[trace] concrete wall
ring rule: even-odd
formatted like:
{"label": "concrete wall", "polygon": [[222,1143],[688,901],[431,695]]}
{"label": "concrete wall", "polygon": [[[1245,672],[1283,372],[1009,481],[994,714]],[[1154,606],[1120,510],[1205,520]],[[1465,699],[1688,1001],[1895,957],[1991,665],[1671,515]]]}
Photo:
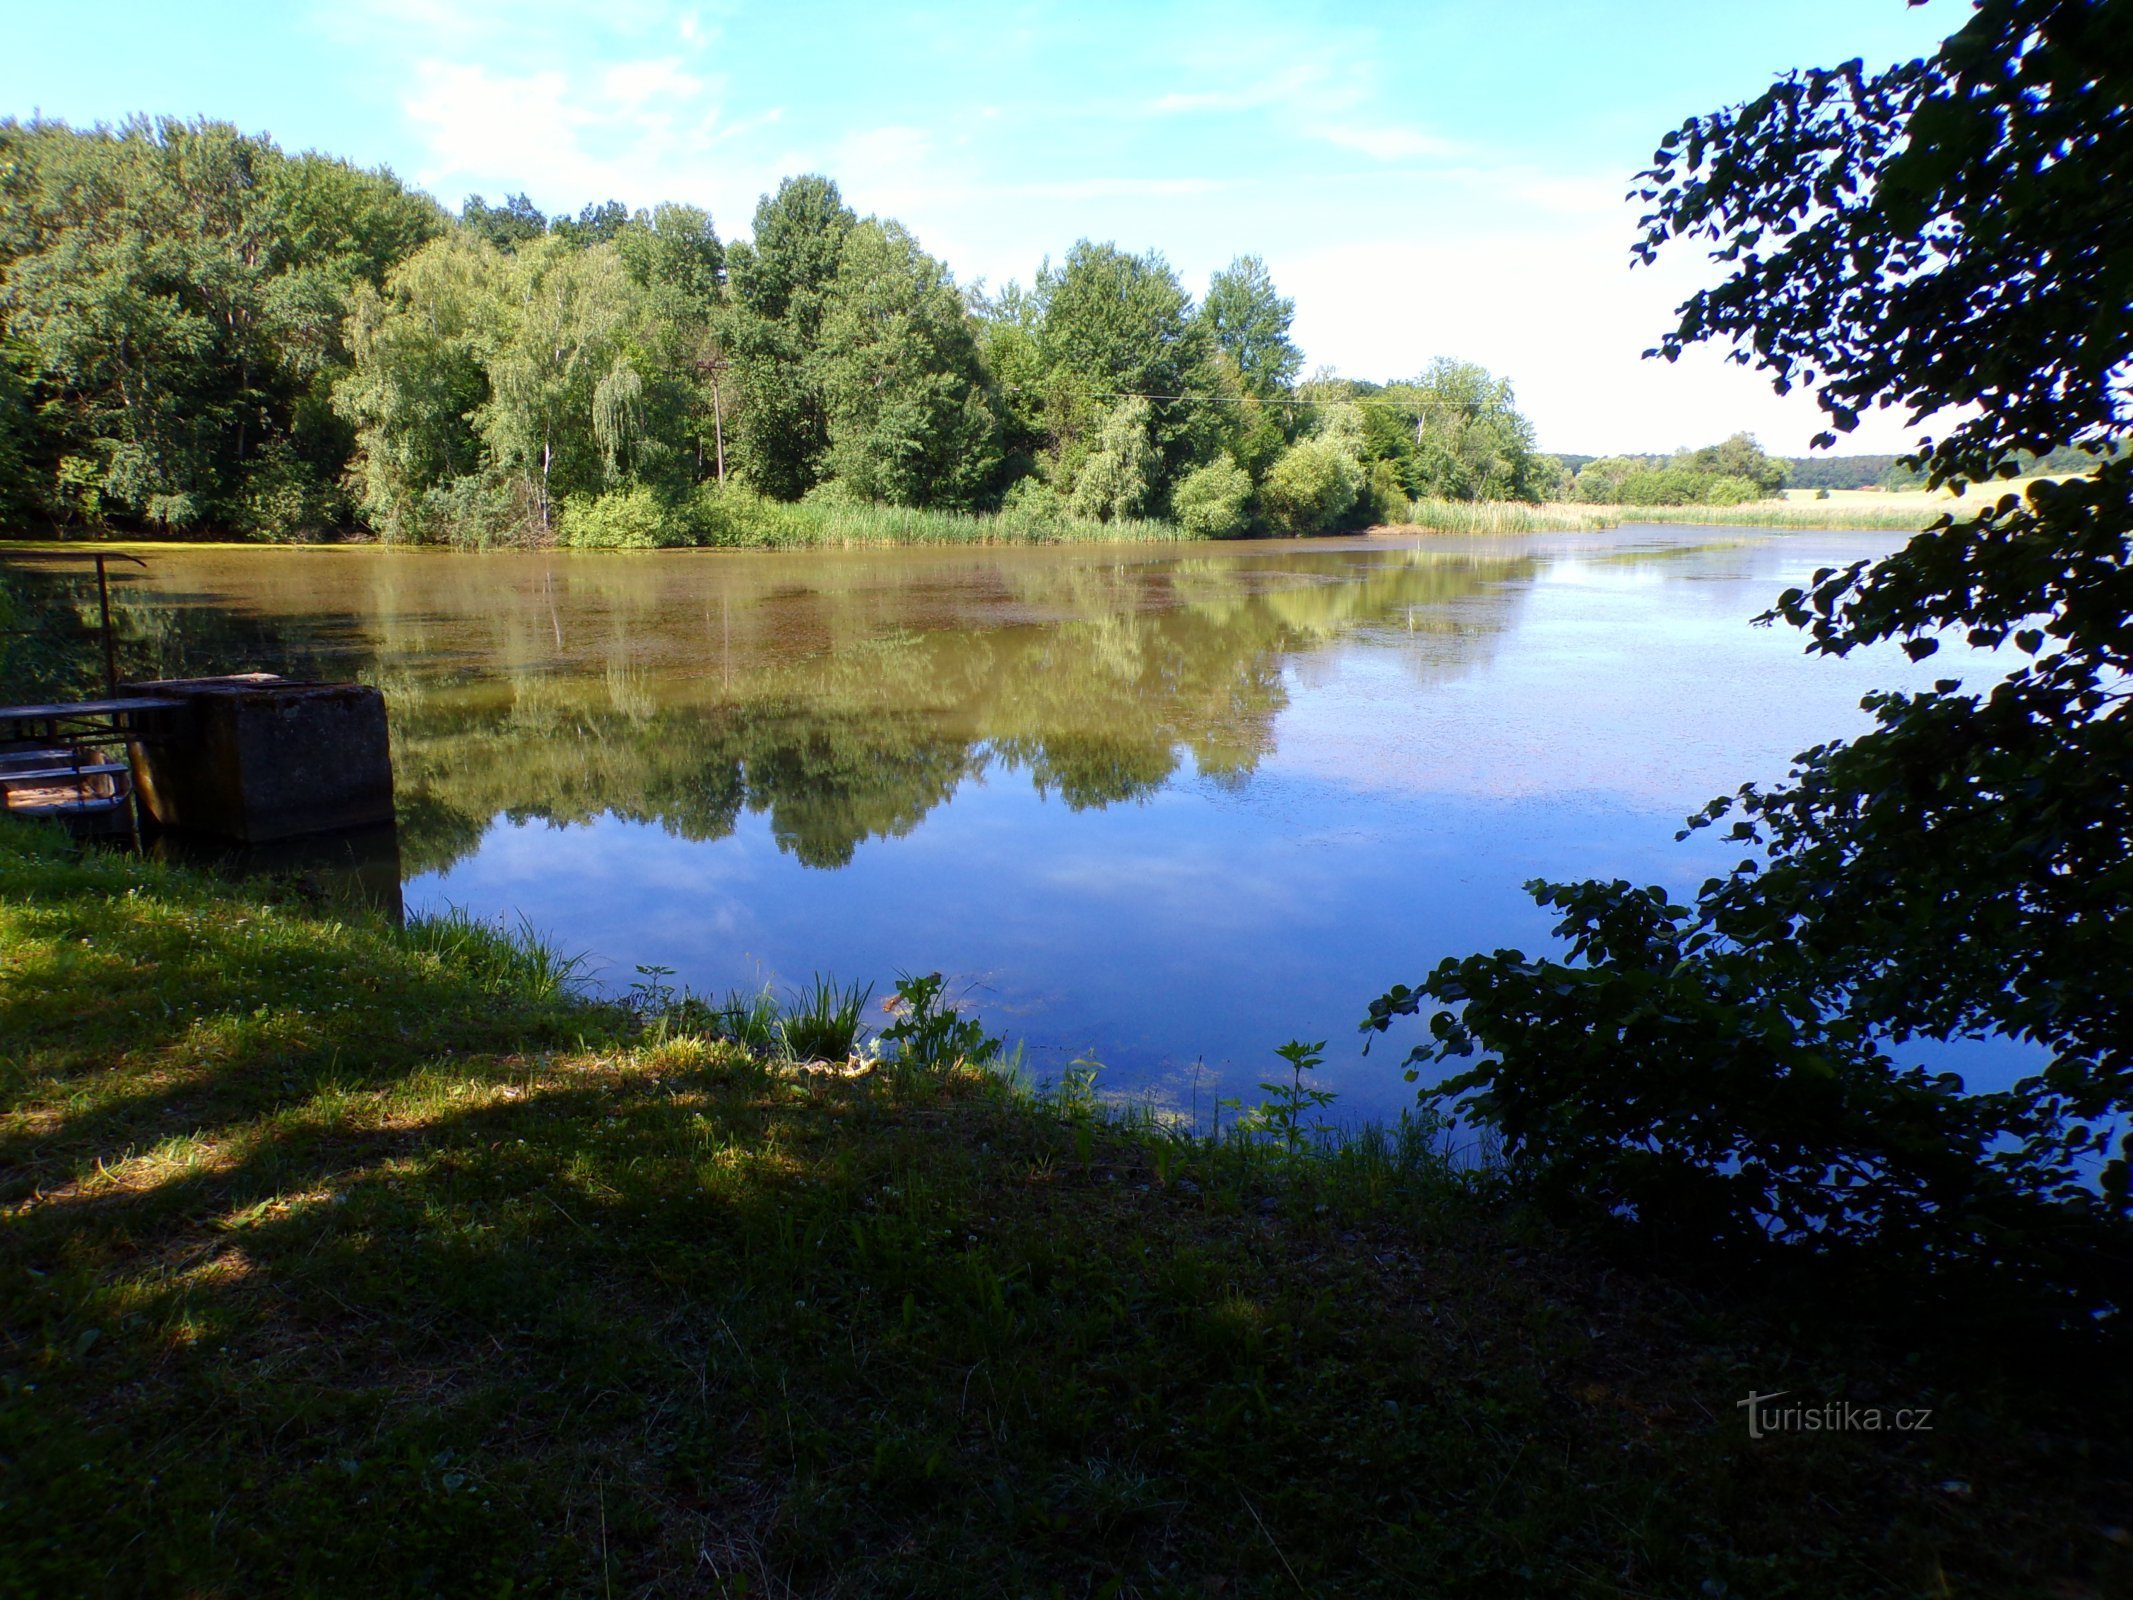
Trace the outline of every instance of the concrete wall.
{"label": "concrete wall", "polygon": [[135,745],[136,771],[142,803],[156,825],[250,845],[394,821],[393,784],[384,704],[380,691],[365,685],[299,683],[255,673],[230,677],[125,684],[122,692],[180,699],[182,708],[142,716]]}

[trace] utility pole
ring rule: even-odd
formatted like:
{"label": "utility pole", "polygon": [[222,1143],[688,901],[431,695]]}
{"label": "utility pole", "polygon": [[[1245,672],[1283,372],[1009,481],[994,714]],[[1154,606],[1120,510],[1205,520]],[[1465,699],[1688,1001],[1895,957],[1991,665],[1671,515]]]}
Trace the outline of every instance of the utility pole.
{"label": "utility pole", "polygon": [[730,365],[715,342],[706,346],[707,353],[696,361],[697,369],[710,377],[713,390],[717,480],[723,486],[726,476],[723,442],[722,385],[720,376]]}

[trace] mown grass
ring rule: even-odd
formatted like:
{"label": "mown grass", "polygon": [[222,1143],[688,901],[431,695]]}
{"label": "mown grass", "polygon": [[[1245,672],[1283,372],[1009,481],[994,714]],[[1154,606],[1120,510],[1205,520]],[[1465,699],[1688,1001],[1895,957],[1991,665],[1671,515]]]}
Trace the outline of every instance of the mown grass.
{"label": "mown grass", "polygon": [[[1103,1111],[1081,1085],[1045,1101],[988,1072],[813,1071],[573,997],[555,954],[464,922],[401,932],[12,830],[0,834],[0,1592],[9,1595],[1894,1595],[2130,1592],[2121,1382],[2068,1409],[1977,1371],[1962,1378],[1817,1329],[1822,1308],[1775,1314],[1736,1287],[1629,1273],[1518,1217],[1410,1138],[1367,1138],[1312,1160],[1234,1138],[1213,1146]],[[1749,1390],[1938,1409],[1932,1433],[1747,1437],[1735,1403]]]}

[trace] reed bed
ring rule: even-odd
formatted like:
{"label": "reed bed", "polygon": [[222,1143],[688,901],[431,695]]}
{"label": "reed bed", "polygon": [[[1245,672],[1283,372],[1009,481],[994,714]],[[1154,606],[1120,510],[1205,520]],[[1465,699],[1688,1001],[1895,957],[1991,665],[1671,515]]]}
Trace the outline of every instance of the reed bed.
{"label": "reed bed", "polygon": [[1184,541],[1192,537],[1175,523],[1150,519],[1118,519],[1108,522],[1067,517],[1042,518],[1008,512],[971,513],[882,505],[813,505],[728,496],[719,504],[699,542],[707,545],[777,549],[883,547],[905,545],[1026,545]]}
{"label": "reed bed", "polygon": [[1493,535],[1596,530],[1617,526],[1623,519],[1618,508],[1549,504],[1539,505],[1513,501],[1456,501],[1427,499],[1410,502],[1400,520],[1385,525],[1385,531],[1417,530],[1448,533]]}

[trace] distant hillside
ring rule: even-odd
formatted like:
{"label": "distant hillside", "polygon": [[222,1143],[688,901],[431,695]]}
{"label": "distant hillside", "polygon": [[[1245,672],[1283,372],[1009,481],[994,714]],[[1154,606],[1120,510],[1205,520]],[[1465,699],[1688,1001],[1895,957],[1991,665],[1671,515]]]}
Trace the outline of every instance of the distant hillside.
{"label": "distant hillside", "polygon": [[1911,476],[1898,468],[1899,456],[1888,454],[1860,454],[1839,456],[1814,456],[1785,458],[1788,467],[1787,488],[1861,489],[1911,481]]}

